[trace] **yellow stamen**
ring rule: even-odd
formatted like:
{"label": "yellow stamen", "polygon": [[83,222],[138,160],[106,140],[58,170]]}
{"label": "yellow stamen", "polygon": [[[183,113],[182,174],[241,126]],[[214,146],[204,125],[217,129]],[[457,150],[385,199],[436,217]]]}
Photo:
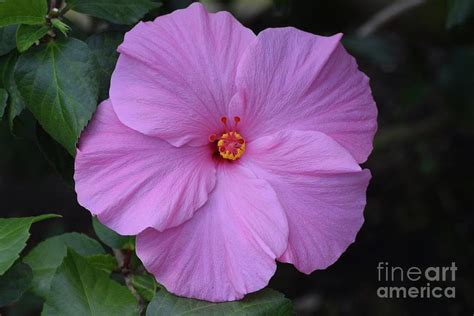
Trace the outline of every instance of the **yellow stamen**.
{"label": "yellow stamen", "polygon": [[223,158],[231,160],[235,160],[241,157],[245,151],[246,146],[245,141],[239,133],[233,131],[226,133],[222,134],[217,143],[219,153]]}

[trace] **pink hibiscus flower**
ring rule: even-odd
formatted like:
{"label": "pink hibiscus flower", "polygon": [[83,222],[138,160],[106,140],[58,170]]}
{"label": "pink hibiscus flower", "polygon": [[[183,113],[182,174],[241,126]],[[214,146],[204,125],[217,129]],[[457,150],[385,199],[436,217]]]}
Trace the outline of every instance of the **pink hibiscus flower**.
{"label": "pink hibiscus flower", "polygon": [[268,29],[256,35],[225,12],[210,14],[198,3],[189,7],[138,25],[128,32],[119,48],[120,56],[111,81],[110,99],[100,105],[93,119],[81,137],[77,152],[75,171],[76,190],[80,204],[91,211],[104,224],[123,235],[137,235],[137,253],[147,269],[170,291],[178,295],[218,302],[240,299],[247,293],[265,288],[276,269],[276,260],[292,264],[306,274],[333,264],[353,241],[362,224],[366,190],[371,172],[359,168],[371,152],[377,113],[366,76],[357,69],[357,64],[340,43],[341,35],[326,37],[312,35],[293,28]]}

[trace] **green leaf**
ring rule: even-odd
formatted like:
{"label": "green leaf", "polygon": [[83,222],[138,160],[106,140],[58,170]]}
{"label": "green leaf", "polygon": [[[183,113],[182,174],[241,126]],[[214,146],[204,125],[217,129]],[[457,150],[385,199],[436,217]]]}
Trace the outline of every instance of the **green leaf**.
{"label": "green leaf", "polygon": [[8,53],[16,47],[15,36],[16,31],[17,29],[17,25],[9,25],[11,26],[0,27],[0,56],[4,55]]}
{"label": "green leaf", "polygon": [[0,57],[0,87],[1,87],[7,90],[9,96],[7,106],[6,114],[10,128],[10,130],[13,130],[13,126],[14,120],[24,109],[25,105],[19,91],[18,91],[16,83],[14,79],[14,71],[18,56],[17,51],[13,51],[7,55]]}
{"label": "green leaf", "polygon": [[40,243],[23,258],[23,262],[27,263],[33,269],[33,276],[32,289],[34,293],[41,297],[45,297],[49,291],[53,277],[57,269],[61,264],[67,253],[68,248],[72,249],[81,255],[86,256],[101,254],[105,253],[104,248],[95,240],[85,235],[77,233],[68,233],[50,238]]}
{"label": "green leaf", "polygon": [[74,10],[80,12],[118,24],[133,24],[143,17],[150,9],[158,8],[160,4],[156,2],[148,0],[136,0],[132,1],[128,0],[68,0],[68,6]]}
{"label": "green leaf", "polygon": [[115,249],[123,249],[134,250],[134,238],[131,236],[121,236],[99,222],[96,217],[93,217],[92,220],[93,227],[96,234],[101,241],[108,246]]}
{"label": "green leaf", "polygon": [[96,108],[98,93],[98,85],[94,58],[87,45],[79,40],[71,38],[57,41],[50,41],[47,45],[36,47],[21,55],[19,59],[15,71],[15,81],[26,105],[47,133],[67,149],[71,155],[75,155],[76,143],[81,132],[88,122]]}
{"label": "green leaf", "polygon": [[86,42],[93,53],[96,59],[98,66],[99,94],[99,99],[102,100],[108,99],[111,76],[116,64],[118,57],[117,46],[123,42],[123,34],[116,32],[103,32],[105,33],[96,34],[89,37]]}
{"label": "green leaf", "polygon": [[2,0],[0,3],[0,26],[16,24],[27,24],[31,25],[38,24],[43,24],[45,21],[45,17],[47,13],[47,0]]}
{"label": "green leaf", "polygon": [[8,93],[6,89],[0,88],[0,120],[3,116],[5,111],[6,105],[7,107]]}
{"label": "green leaf", "polygon": [[214,303],[192,299],[183,298],[175,296],[163,289],[158,292],[148,307],[145,316],[171,315],[175,316],[180,315],[239,315],[262,315],[277,316],[294,315],[293,309],[291,301],[285,298],[284,295],[271,289],[265,289],[258,292],[247,295],[244,299],[240,301],[221,303]]}
{"label": "green leaf", "polygon": [[131,278],[131,283],[132,285],[141,297],[142,297],[147,301],[151,301],[155,295],[156,291],[158,287],[157,283],[154,277],[150,275],[133,275]]}
{"label": "green leaf", "polygon": [[107,273],[97,269],[88,264],[87,260],[78,255],[74,251],[68,250],[67,256],[57,271],[51,284],[51,290],[48,294],[46,300],[42,313],[43,316],[54,315],[82,316],[87,315],[97,316],[102,315],[106,316],[115,315],[125,316],[130,315],[138,315],[138,307],[135,298],[127,288],[114,281],[109,278]]}
{"label": "green leaf", "polygon": [[118,264],[116,258],[108,254],[97,254],[99,255],[95,255],[86,257],[86,259],[90,265],[99,270],[101,270],[109,274],[118,268]]}
{"label": "green leaf", "polygon": [[474,14],[474,1],[470,0],[448,0],[448,13],[446,23],[446,27],[449,28],[462,24],[470,17]]}
{"label": "green leaf", "polygon": [[23,250],[30,235],[29,230],[32,224],[39,221],[51,218],[60,217],[59,215],[51,214],[47,214],[34,217],[12,218],[0,218],[0,275],[3,275],[13,264],[19,257],[20,252]]}
{"label": "green leaf", "polygon": [[27,265],[20,262],[16,264],[2,276],[0,276],[0,307],[8,305],[15,302],[20,299],[25,292],[30,288],[32,277],[32,273],[31,268]]}
{"label": "green leaf", "polygon": [[16,35],[16,42],[17,48],[19,52],[23,52],[27,50],[34,44],[38,41],[48,33],[49,29],[46,25],[20,25],[17,30]]}

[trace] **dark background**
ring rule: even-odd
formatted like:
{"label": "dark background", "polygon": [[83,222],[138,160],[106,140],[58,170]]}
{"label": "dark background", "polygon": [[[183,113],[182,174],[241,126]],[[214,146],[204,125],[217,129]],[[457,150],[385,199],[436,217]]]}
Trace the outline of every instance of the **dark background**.
{"label": "dark background", "polygon": [[[230,11],[245,25],[257,32],[265,28],[290,25],[312,33],[328,35],[343,31],[345,47],[357,58],[361,69],[371,78],[372,90],[379,109],[379,130],[375,139],[375,148],[365,167],[371,169],[373,176],[368,192],[368,202],[365,212],[366,221],[355,242],[333,266],[308,276],[298,272],[292,266],[281,264],[270,286],[282,292],[293,301],[299,315],[472,315],[474,311],[473,234],[474,152],[474,19],[468,18],[448,28],[446,22],[450,4],[443,0],[402,1],[414,5],[397,13],[395,1],[381,0],[306,0],[288,1],[244,0],[240,1],[206,1],[210,10],[224,9]],[[33,227],[29,247],[48,236],[71,231],[81,231],[93,236],[89,213],[77,204],[73,187],[70,181],[71,161],[65,160],[60,168],[62,176],[49,164],[28,125],[28,112],[18,122],[18,132],[13,137],[3,121],[0,126],[0,217],[23,216],[51,212],[63,214],[64,219],[47,221]],[[377,297],[377,287],[385,285],[377,280],[377,266],[380,261],[404,267],[448,266],[454,261],[458,267],[455,299],[383,299]],[[20,316],[28,310],[35,315],[35,302],[27,300],[9,312]],[[185,6],[191,1],[166,1],[160,14]],[[388,13],[380,26],[371,27],[374,15],[382,10]],[[90,30],[79,30],[85,37]],[[92,23],[92,28],[105,27]]]}

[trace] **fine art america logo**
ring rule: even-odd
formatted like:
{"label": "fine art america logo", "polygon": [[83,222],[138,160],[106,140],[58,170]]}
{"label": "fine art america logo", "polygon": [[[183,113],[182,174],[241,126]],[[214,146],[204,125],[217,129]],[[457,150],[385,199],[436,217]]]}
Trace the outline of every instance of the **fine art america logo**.
{"label": "fine art america logo", "polygon": [[457,268],[455,262],[452,262],[450,266],[433,266],[422,268],[414,266],[407,268],[396,266],[392,266],[387,262],[379,262],[377,267],[378,277],[378,281],[385,284],[377,288],[377,297],[382,298],[455,298],[456,295],[455,286],[448,286],[455,282]]}

